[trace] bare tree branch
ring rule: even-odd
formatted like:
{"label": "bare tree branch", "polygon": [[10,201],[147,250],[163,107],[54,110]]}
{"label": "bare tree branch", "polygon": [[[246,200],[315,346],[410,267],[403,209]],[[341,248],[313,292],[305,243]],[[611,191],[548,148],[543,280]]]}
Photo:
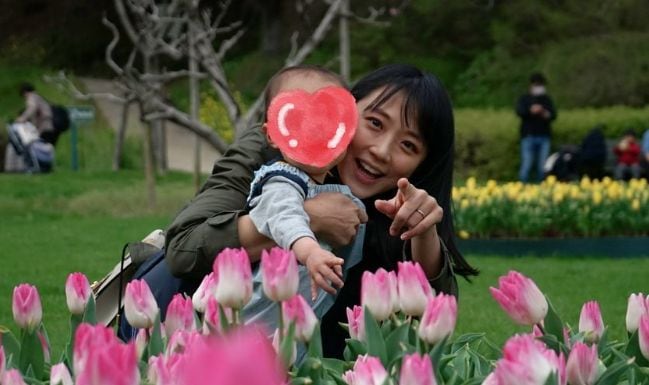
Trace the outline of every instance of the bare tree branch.
{"label": "bare tree branch", "polygon": [[320,23],[308,40],[303,45],[296,54],[287,58],[285,62],[285,66],[292,66],[301,63],[325,37],[335,18],[339,14],[339,10],[343,0],[336,0],[332,2]]}

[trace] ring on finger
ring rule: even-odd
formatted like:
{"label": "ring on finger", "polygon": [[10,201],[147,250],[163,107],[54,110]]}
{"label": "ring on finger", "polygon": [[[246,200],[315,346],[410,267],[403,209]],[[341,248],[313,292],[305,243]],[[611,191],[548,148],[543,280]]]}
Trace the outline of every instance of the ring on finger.
{"label": "ring on finger", "polygon": [[426,217],[426,215],[422,210],[418,208],[419,209],[414,210],[422,216],[422,219]]}

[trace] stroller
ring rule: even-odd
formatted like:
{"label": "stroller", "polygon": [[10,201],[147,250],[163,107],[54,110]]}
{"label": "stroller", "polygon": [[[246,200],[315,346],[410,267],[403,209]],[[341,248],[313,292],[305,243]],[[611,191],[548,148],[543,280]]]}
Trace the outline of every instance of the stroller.
{"label": "stroller", "polygon": [[24,123],[14,123],[8,125],[8,138],[13,155],[10,151],[8,157],[15,157],[5,164],[11,164],[12,166],[7,167],[7,171],[23,172],[30,173],[47,173],[52,171],[54,160],[54,146],[41,139],[35,127],[30,122]]}

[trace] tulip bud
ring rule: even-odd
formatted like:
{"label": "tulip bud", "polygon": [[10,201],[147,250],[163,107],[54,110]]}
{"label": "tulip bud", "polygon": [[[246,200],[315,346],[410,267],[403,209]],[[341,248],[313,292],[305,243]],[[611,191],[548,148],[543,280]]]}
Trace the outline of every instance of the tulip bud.
{"label": "tulip bud", "polygon": [[291,322],[295,324],[295,340],[304,342],[309,341],[318,324],[318,320],[312,309],[301,295],[296,295],[288,300],[282,302],[282,309],[283,315],[287,328]]}
{"label": "tulip bud", "polygon": [[287,300],[297,293],[299,281],[299,277],[297,261],[294,254],[290,251],[285,250],[278,247],[274,247],[268,252],[264,250],[261,257],[261,269],[263,290],[266,296],[273,301],[277,302]]}
{"label": "tulip bud", "polygon": [[36,287],[28,284],[21,284],[14,288],[13,294],[12,309],[15,322],[22,329],[26,329],[29,331],[33,331],[40,326],[42,318],[42,308],[40,298]]}
{"label": "tulip bud", "polygon": [[400,376],[399,385],[436,385],[436,382],[433,371],[432,363],[429,356],[427,355],[422,356],[416,353],[404,356]]}
{"label": "tulip bud", "polygon": [[87,363],[92,352],[96,351],[102,347],[117,343],[117,338],[112,330],[102,325],[91,325],[83,322],[76,330],[74,341],[73,358],[73,369],[75,376],[86,368]]}
{"label": "tulip bud", "polygon": [[213,268],[216,278],[215,296],[218,302],[223,306],[235,309],[240,309],[249,302],[252,295],[252,275],[249,258],[245,249],[236,249],[226,248],[220,253],[216,257]]}
{"label": "tulip bud", "polygon": [[362,356],[359,356],[356,361],[352,370],[343,374],[343,380],[350,385],[381,385],[386,381],[388,374],[378,358],[366,355]]}
{"label": "tulip bud", "polygon": [[71,273],[68,277],[66,281],[65,289],[67,306],[72,315],[83,315],[91,294],[91,290],[89,282],[85,275],[77,272],[78,273]]}
{"label": "tulip bud", "polygon": [[10,369],[5,372],[2,379],[1,380],[0,378],[2,385],[27,385],[23,379],[21,373],[16,369]]}
{"label": "tulip bud", "polygon": [[216,285],[216,275],[212,272],[204,277],[200,285],[192,297],[193,306],[196,311],[200,313],[204,313],[207,302],[210,297],[213,297],[215,291]]}
{"label": "tulip bud", "polygon": [[429,299],[419,326],[418,334],[421,339],[430,344],[434,344],[453,334],[457,317],[457,303],[454,296],[441,293],[436,296]]}
{"label": "tulip bud", "polygon": [[507,275],[499,277],[499,288],[490,287],[491,294],[505,312],[518,324],[531,326],[542,321],[546,316],[548,309],[548,304],[546,299],[533,281],[527,277],[515,271],[510,271]]}
{"label": "tulip bud", "polygon": [[626,315],[626,327],[628,332],[632,333],[639,329],[638,328],[640,317],[644,314],[649,312],[645,299],[642,293],[636,294],[631,294],[628,299],[628,303]]}
{"label": "tulip bud", "polygon": [[558,357],[555,352],[549,349],[541,342],[535,339],[530,335],[516,335],[508,340],[505,345],[503,351],[503,357],[497,361],[494,373],[494,378],[490,379],[490,383],[502,385],[543,385],[553,373],[557,374],[559,378],[559,384],[565,384],[565,361],[562,353]]}
{"label": "tulip bud", "polygon": [[593,385],[596,381],[598,377],[598,359],[597,346],[593,345],[590,347],[581,342],[576,342],[572,348],[566,364],[567,380],[572,385]]}
{"label": "tulip bud", "polygon": [[50,385],[74,385],[69,371],[64,363],[60,363],[51,367],[50,376]]}
{"label": "tulip bud", "polygon": [[366,271],[362,274],[361,293],[361,303],[363,307],[367,307],[374,318],[379,321],[387,319],[392,312],[390,280],[388,272],[382,268],[373,273]]}
{"label": "tulip bud", "polygon": [[349,329],[349,333],[351,338],[359,341],[365,341],[365,332],[364,315],[364,311],[362,307],[354,305],[353,309],[347,308],[346,310],[348,322]]}
{"label": "tulip bud", "polygon": [[388,282],[390,289],[390,293],[391,313],[396,313],[400,311],[401,307],[398,289],[398,282],[397,275],[395,271],[390,271],[388,274]]}
{"label": "tulip bud", "polygon": [[428,281],[422,268],[418,263],[410,262],[398,262],[398,290],[401,310],[407,315],[416,316],[421,316],[424,312],[428,299],[434,295],[433,291]]}
{"label": "tulip bud", "polygon": [[148,329],[139,329],[136,335],[135,341],[134,342],[136,349],[136,353],[138,358],[141,358],[149,342],[149,334],[147,330]]}
{"label": "tulip bud", "polygon": [[145,328],[147,329],[152,327],[159,311],[156,301],[147,283],[143,280],[133,280],[127,284],[125,292],[124,303],[124,313],[129,324],[135,328]]}
{"label": "tulip bud", "polygon": [[147,376],[150,384],[155,385],[172,385],[177,384],[176,379],[178,375],[177,370],[182,358],[181,354],[172,353],[168,355],[153,356],[149,358],[149,362]]}
{"label": "tulip bud", "polygon": [[85,367],[78,373],[75,372],[76,385],[94,385],[103,384],[138,385],[140,379],[138,365],[138,358],[136,352],[136,348],[133,343],[125,344],[115,341],[107,345],[96,346],[94,350],[89,353]]}
{"label": "tulip bud", "polygon": [[164,324],[165,331],[168,336],[172,335],[177,330],[181,329],[190,331],[196,329],[196,326],[194,316],[194,312],[191,298],[187,298],[178,292],[172,299],[168,307]]}
{"label": "tulip bud", "polygon": [[604,326],[598,302],[594,301],[589,301],[582,306],[579,321],[579,332],[585,333],[584,334],[586,342],[594,343],[598,342],[604,331]]}
{"label": "tulip bud", "polygon": [[640,349],[644,357],[649,361],[649,314],[643,314],[640,319],[638,331]]}

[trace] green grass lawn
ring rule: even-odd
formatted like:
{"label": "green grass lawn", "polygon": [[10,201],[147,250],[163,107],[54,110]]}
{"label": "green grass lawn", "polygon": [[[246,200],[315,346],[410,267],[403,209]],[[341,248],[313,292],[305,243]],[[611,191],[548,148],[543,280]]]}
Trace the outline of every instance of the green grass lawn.
{"label": "green grass lawn", "polygon": [[[141,173],[133,171],[115,173],[106,171],[76,172],[60,170],[50,175],[0,175],[0,259],[3,263],[0,274],[0,324],[14,328],[11,311],[12,288],[23,281],[37,285],[43,301],[44,319],[53,346],[54,358],[58,357],[68,337],[68,315],[65,303],[64,287],[65,279],[70,272],[81,271],[92,281],[98,279],[117,263],[124,242],[139,240],[153,229],[166,227],[174,214],[193,194],[190,175],[172,173],[158,179],[158,207],[152,210],[147,208]],[[471,262],[483,272],[473,283],[460,282],[458,333],[483,331],[500,346],[509,335],[528,329],[515,326],[500,309],[489,293],[488,288],[497,284],[497,278],[513,268],[531,277],[550,298],[564,320],[576,327],[582,303],[592,299],[598,300],[602,308],[605,323],[609,325],[613,338],[623,338],[626,301],[630,292],[647,291],[646,274],[649,269],[649,259],[553,258],[482,256],[468,256]]]}

